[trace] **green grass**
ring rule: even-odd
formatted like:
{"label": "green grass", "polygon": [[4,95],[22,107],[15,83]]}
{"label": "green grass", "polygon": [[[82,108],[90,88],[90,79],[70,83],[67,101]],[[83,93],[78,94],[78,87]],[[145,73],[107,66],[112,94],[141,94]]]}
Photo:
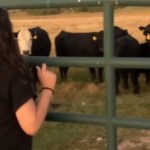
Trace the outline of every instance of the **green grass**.
{"label": "green grass", "polygon": [[[105,115],[105,100],[106,102],[105,84],[96,84],[91,82],[88,70],[79,68],[74,69],[69,69],[69,79],[65,82],[61,82],[58,75],[58,82],[56,88],[56,93],[54,96],[53,104],[54,103],[64,104],[58,108],[51,108],[51,112],[60,112],[75,113],[90,114]],[[45,122],[40,131],[34,138],[33,150],[106,150],[106,132],[104,126],[74,124],[68,123],[62,123],[52,122],[48,121],[50,122]],[[130,88],[128,92],[120,88],[120,95],[116,97],[117,107],[117,116],[125,117],[129,117],[150,118],[150,85],[145,85],[144,81],[140,79],[141,94],[135,96],[132,92],[132,88]],[[122,142],[127,140],[134,143],[139,143],[138,139],[146,133],[146,131],[134,129],[130,129],[118,128],[118,144]],[[143,143],[138,150],[149,150]],[[128,148],[128,150],[133,150],[129,148]],[[54,70],[57,72],[58,73],[58,70]]]}
{"label": "green grass", "polygon": [[82,125],[63,123],[58,123],[46,122],[43,127],[40,131],[38,135],[34,138],[34,150],[69,150],[80,149],[84,150],[98,149],[98,147],[105,148],[106,145],[105,142],[106,137],[105,139],[104,129],[103,129],[100,127],[94,126]]}

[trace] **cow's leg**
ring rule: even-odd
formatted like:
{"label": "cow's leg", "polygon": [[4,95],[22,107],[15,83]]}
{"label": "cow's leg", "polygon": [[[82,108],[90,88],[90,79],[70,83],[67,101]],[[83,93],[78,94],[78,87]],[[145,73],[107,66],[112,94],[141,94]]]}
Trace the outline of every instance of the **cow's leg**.
{"label": "cow's leg", "polygon": [[150,71],[149,73],[150,70],[149,69],[145,69],[145,73],[146,83],[147,85],[150,81]]}
{"label": "cow's leg", "polygon": [[98,68],[98,77],[101,84],[104,80],[103,77],[103,68]]}
{"label": "cow's leg", "polygon": [[96,79],[96,72],[95,68],[89,68],[89,69],[91,76],[92,79],[95,83]]}
{"label": "cow's leg", "polygon": [[70,69],[68,67],[64,67],[64,77],[65,81],[67,78],[68,69]]}
{"label": "cow's leg", "polygon": [[138,78],[139,74],[137,70],[133,70],[131,73],[131,79],[133,86],[133,90],[134,94],[139,94],[139,85]]}
{"label": "cow's leg", "polygon": [[119,88],[120,76],[118,69],[115,71],[115,80],[116,92],[117,96],[119,93]]}
{"label": "cow's leg", "polygon": [[64,78],[63,75],[63,67],[59,67],[60,76],[61,80],[65,80],[62,78]]}
{"label": "cow's leg", "polygon": [[61,67],[59,68],[61,80],[63,81],[67,79],[67,75],[68,67]]}
{"label": "cow's leg", "polygon": [[123,85],[124,89],[129,89],[128,81],[128,77],[129,73],[128,70],[123,70],[122,73],[123,83],[124,81]]}

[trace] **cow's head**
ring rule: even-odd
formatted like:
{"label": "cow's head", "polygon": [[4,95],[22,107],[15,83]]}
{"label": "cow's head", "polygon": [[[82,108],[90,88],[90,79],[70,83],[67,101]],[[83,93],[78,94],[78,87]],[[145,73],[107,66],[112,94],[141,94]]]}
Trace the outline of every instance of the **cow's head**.
{"label": "cow's head", "polygon": [[114,40],[116,40],[120,38],[121,37],[128,35],[128,31],[125,29],[123,29],[117,26],[114,26]]}
{"label": "cow's head", "polygon": [[[120,38],[124,36],[128,35],[128,31],[125,29],[123,29],[117,26],[114,26],[114,41],[115,41]],[[99,33],[99,39],[98,37],[100,44],[100,52],[103,53],[104,53],[104,30],[101,30]]]}
{"label": "cow's head", "polygon": [[142,31],[144,36],[145,36],[145,40],[148,41],[150,41],[150,24],[148,24],[148,25],[144,27],[145,26],[139,26],[139,30],[141,30]]}
{"label": "cow's head", "polygon": [[27,55],[31,54],[32,44],[32,36],[30,32],[27,28],[22,28],[16,33],[14,33],[14,34],[17,39],[21,55]]}

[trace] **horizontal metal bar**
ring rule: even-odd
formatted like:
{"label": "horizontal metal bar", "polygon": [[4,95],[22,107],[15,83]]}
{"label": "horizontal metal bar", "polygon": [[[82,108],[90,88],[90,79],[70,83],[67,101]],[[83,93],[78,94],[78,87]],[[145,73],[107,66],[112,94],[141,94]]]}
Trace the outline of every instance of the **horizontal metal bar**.
{"label": "horizontal metal bar", "polygon": [[113,67],[118,68],[150,68],[150,58],[122,58],[124,57],[120,58],[116,58],[114,56],[108,63],[112,65]]}
{"label": "horizontal metal bar", "polygon": [[4,7],[8,9],[29,9],[33,8],[31,9],[38,8],[57,8],[62,7],[60,8],[65,7],[63,8],[68,7],[75,7],[92,6],[90,7],[95,6],[99,6],[101,4],[101,0],[1,0],[0,3],[1,3],[1,7]]}
{"label": "horizontal metal bar", "polygon": [[136,118],[131,118],[133,117],[129,118],[120,118],[122,117],[113,119],[112,123],[113,121],[113,125],[114,124],[119,127],[130,128],[145,129],[150,129],[150,119]]}
{"label": "horizontal metal bar", "polygon": [[[28,9],[45,8],[59,8],[76,7],[81,7],[90,6],[88,7],[103,5],[103,4],[105,0],[1,0],[1,7],[3,7],[7,9]],[[150,1],[148,0],[110,0],[110,3],[112,3],[116,5],[123,6],[150,6]]]}
{"label": "horizontal metal bar", "polygon": [[67,123],[74,123],[83,124],[96,125],[100,125],[104,126],[111,121],[112,123],[113,124],[118,127],[129,128],[147,129],[150,129],[150,121],[149,119],[135,118],[126,118],[120,117],[112,118],[108,120],[107,121],[107,117],[103,116],[93,115],[84,114],[66,113],[60,113],[52,112],[47,114],[46,121],[62,122]]}
{"label": "horizontal metal bar", "polygon": [[82,114],[65,113],[56,113],[50,112],[52,113],[48,113],[46,119],[46,121],[64,122],[75,123],[83,124],[87,124],[100,125],[98,124],[105,125],[106,123],[106,118],[101,116],[102,117],[94,115]]}
{"label": "horizontal metal bar", "polygon": [[112,2],[116,4],[116,5],[123,6],[150,6],[150,0],[109,0]]}
{"label": "horizontal metal bar", "polygon": [[37,57],[31,56],[27,56],[25,57],[24,57],[26,62],[27,62],[33,65],[42,65],[40,64],[45,63],[50,66],[68,66],[81,67],[100,66],[104,66],[104,58],[94,57],[41,57],[35,56]]}
{"label": "horizontal metal bar", "polygon": [[32,65],[40,65],[43,63],[45,63],[50,66],[64,66],[81,67],[105,67],[105,65],[111,65],[115,68],[150,68],[150,58],[123,58],[113,57],[110,59],[105,59],[105,57],[45,57],[39,56],[41,57],[35,56],[37,57],[31,56],[29,56],[24,57],[25,61],[31,64]]}

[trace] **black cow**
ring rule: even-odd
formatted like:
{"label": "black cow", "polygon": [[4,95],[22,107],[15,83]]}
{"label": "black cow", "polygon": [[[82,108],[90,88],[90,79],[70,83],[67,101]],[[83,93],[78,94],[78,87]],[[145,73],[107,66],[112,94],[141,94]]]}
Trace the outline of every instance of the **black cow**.
{"label": "black cow", "polygon": [[23,28],[18,31],[19,32],[14,33],[15,37],[17,38],[19,47],[20,49],[20,53],[24,55],[25,54],[27,54],[31,56],[49,56],[51,51],[51,41],[47,32],[43,29],[39,27],[33,27],[35,28],[26,29],[28,28]]}
{"label": "black cow", "polygon": [[[123,30],[123,29],[117,26],[114,29],[114,39],[115,45],[114,49],[115,57],[132,57],[130,58],[144,57],[142,56],[146,57],[150,54],[145,50],[148,49],[148,44],[144,43],[143,44],[139,44],[139,42],[134,37],[129,34],[127,30]],[[116,78],[116,93],[119,94],[119,86],[120,78],[122,78],[124,82],[124,88],[127,89],[129,88],[128,83],[129,76],[130,74],[132,85],[133,83],[133,90],[135,94],[138,94],[139,92],[139,86],[138,79],[139,75],[141,72],[146,74],[147,82],[148,80],[148,74],[147,70],[141,69],[126,68],[122,69],[121,68],[117,68],[115,72]],[[103,39],[102,38],[101,42],[102,44],[103,43]],[[102,51],[103,47],[101,49]],[[101,47],[102,45],[101,43]],[[146,51],[146,55],[145,53]]]}
{"label": "black cow", "polygon": [[[125,30],[117,26],[115,26],[114,29],[114,54],[115,52],[114,56],[117,57],[140,57],[140,50],[138,41],[133,37],[130,35],[126,29]],[[134,92],[135,93],[139,93],[139,89],[138,78],[139,71],[135,69],[125,69],[117,68],[115,72],[116,82],[116,93],[119,94],[119,86],[120,78],[122,78],[124,82],[124,88],[127,89],[129,88],[128,83],[129,73],[131,76],[131,80],[133,84]],[[102,43],[104,39],[102,37],[101,42]],[[103,46],[102,48],[101,46],[101,51],[103,51]],[[102,46],[104,45],[101,44],[101,45]]]}
{"label": "black cow", "polygon": [[[74,33],[63,31],[62,31],[55,37],[55,41],[56,55],[58,56],[75,57],[91,57],[102,56],[102,54],[100,50],[100,44],[101,32],[97,32],[81,33]],[[65,80],[67,77],[68,67],[61,67],[59,68],[60,72],[60,75],[62,80]],[[91,68],[93,67],[89,68],[93,80],[96,80],[96,72],[95,68]],[[99,71],[99,77],[102,82],[102,77],[101,68]]]}
{"label": "black cow", "polygon": [[[118,57],[126,57],[135,58],[140,57],[140,46],[138,41],[132,36],[129,33],[119,38],[115,41],[115,56]],[[132,85],[133,83],[133,90],[135,94],[138,94],[139,92],[139,85],[138,81],[139,71],[138,69],[130,68],[123,68],[125,69],[120,68],[116,68],[115,75],[116,73],[116,93],[119,94],[119,90],[118,86],[119,86],[120,77],[122,77],[124,81],[124,88],[127,89],[128,89],[128,77],[130,74]]]}
{"label": "black cow", "polygon": [[[145,42],[144,42],[140,44],[141,50],[141,57],[145,58],[149,58],[150,56],[150,24],[146,25],[144,28],[144,26],[140,26],[139,29],[140,30],[142,31],[144,36],[145,36]],[[146,78],[146,83],[149,83],[150,81],[150,69],[141,69],[141,72],[145,74]]]}
{"label": "black cow", "polygon": [[[145,43],[140,43],[140,50],[141,48],[140,53],[140,57],[146,58],[150,58],[150,43],[148,42],[143,42]],[[146,80],[145,81],[147,85],[150,81],[150,69],[148,69],[142,68],[144,69],[139,69],[139,73],[144,73],[145,75]]]}
{"label": "black cow", "polygon": [[[98,32],[80,33],[72,33],[64,31],[62,31],[56,36],[55,41],[56,52],[57,56],[78,57],[103,57],[103,31]],[[124,30],[117,26],[114,26],[114,38],[117,38],[127,34],[127,30]],[[66,79],[67,77],[68,67],[60,67],[60,73],[61,79]],[[95,68],[89,68],[91,75],[93,80],[96,80],[96,72]],[[98,76],[101,83],[103,80],[102,74],[103,68],[98,68]]]}

